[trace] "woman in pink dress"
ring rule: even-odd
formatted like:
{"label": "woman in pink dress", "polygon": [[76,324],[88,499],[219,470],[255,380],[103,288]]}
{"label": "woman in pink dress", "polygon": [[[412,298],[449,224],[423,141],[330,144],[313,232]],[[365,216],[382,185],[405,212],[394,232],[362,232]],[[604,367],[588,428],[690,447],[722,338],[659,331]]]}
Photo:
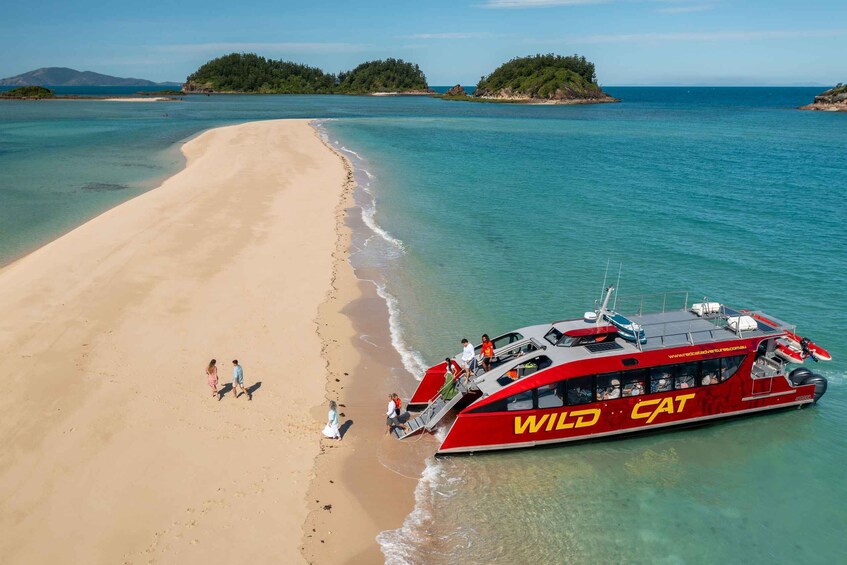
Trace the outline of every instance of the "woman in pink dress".
{"label": "woman in pink dress", "polygon": [[220,401],[220,397],[218,389],[218,377],[216,364],[216,360],[212,359],[209,364],[206,370],[208,384],[212,391],[212,397],[217,397]]}

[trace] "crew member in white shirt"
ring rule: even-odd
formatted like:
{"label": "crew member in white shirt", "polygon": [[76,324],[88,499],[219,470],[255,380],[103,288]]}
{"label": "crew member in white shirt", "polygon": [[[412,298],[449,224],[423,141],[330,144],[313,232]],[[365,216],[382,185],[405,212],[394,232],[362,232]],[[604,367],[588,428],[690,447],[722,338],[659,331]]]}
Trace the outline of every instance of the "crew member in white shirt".
{"label": "crew member in white shirt", "polygon": [[465,373],[466,381],[469,382],[476,364],[474,348],[465,337],[461,342],[463,346],[463,350],[461,358],[462,363],[462,367]]}

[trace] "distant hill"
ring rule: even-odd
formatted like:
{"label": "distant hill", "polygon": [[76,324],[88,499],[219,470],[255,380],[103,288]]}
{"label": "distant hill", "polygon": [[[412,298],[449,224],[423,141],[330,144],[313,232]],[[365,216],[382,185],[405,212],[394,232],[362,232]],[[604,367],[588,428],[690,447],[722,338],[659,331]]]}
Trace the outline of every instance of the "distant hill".
{"label": "distant hill", "polygon": [[612,102],[620,101],[603,92],[597,83],[594,64],[579,56],[563,56],[552,54],[516,58],[502,65],[489,75],[481,78],[472,98],[491,101],[568,104]]}
{"label": "distant hill", "polygon": [[218,93],[301,94],[368,94],[389,92],[394,93],[419,93],[429,91],[425,76],[417,65],[396,59],[389,59],[364,63],[349,71],[335,75],[314,67],[288,61],[268,59],[251,53],[232,53],[209,61],[188,76],[183,88],[185,92]]}
{"label": "distant hill", "polygon": [[78,71],[70,68],[58,67],[50,67],[39,69],[8,78],[0,79],[0,86],[144,86],[175,85],[178,83],[158,83],[144,79],[116,77],[88,71]]}

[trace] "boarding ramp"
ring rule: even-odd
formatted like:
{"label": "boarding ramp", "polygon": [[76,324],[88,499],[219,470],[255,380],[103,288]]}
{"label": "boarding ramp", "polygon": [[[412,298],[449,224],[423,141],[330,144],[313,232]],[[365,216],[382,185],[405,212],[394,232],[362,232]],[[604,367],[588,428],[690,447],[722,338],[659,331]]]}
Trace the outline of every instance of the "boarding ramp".
{"label": "boarding ramp", "polygon": [[404,439],[413,435],[423,430],[432,431],[435,427],[464,397],[468,391],[466,385],[458,384],[456,395],[449,400],[445,400],[442,396],[438,395],[428,403],[427,407],[416,416],[410,419],[405,423],[406,429],[395,427],[392,433],[398,439]]}

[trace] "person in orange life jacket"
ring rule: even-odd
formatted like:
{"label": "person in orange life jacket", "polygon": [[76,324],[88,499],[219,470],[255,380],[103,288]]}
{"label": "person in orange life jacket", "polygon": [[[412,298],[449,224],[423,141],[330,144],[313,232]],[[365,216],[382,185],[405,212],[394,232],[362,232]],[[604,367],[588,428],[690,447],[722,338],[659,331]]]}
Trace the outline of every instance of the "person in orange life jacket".
{"label": "person in orange life jacket", "polygon": [[398,416],[397,405],[394,399],[395,394],[388,394],[388,402],[386,410],[386,427],[387,425],[386,435],[390,433],[395,426],[405,430],[408,428],[398,420]]}
{"label": "person in orange life jacket", "polygon": [[494,356],[494,347],[493,342],[491,342],[487,334],[482,334],[481,351],[482,363],[485,373],[490,370],[492,361]]}

